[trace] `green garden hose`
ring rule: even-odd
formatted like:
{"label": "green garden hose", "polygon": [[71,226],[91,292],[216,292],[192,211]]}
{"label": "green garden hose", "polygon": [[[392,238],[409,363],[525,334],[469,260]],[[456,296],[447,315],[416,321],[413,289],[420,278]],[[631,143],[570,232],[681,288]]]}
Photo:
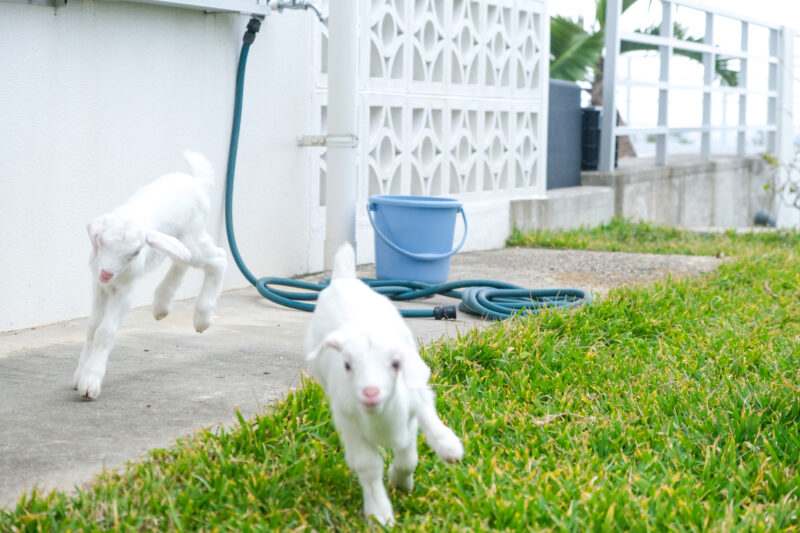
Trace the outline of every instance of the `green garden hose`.
{"label": "green garden hose", "polygon": [[[403,280],[382,280],[367,279],[362,280],[376,291],[396,301],[405,301],[433,296],[437,294],[462,300],[459,307],[462,311],[494,319],[503,319],[525,313],[535,313],[544,308],[571,308],[587,302],[587,296],[583,291],[572,289],[530,290],[505,282],[486,280],[468,280],[435,285]],[[285,278],[273,277],[256,278],[243,262],[235,240],[233,218],[233,194],[235,170],[242,110],[245,69],[250,46],[260,28],[261,21],[254,17],[248,23],[238,63],[233,120],[225,188],[225,214],[227,238],[232,256],[242,274],[266,298],[275,303],[298,310],[313,311],[315,306],[308,302],[316,300],[319,292],[327,286],[328,279],[318,284]],[[400,309],[401,314],[405,317],[455,318],[455,307],[443,306],[432,309]],[[304,290],[301,292],[278,289],[273,286],[281,286]]]}

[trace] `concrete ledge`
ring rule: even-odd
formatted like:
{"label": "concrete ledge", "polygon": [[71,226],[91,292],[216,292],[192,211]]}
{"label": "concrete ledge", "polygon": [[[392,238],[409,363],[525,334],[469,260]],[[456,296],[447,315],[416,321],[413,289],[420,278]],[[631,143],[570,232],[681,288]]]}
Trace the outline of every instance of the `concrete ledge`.
{"label": "concrete ledge", "polygon": [[711,226],[738,227],[750,226],[756,211],[769,209],[772,194],[764,190],[764,185],[771,183],[773,170],[758,156],[741,158],[733,156],[719,156],[710,161],[703,161],[698,156],[672,156],[669,165],[656,167],[653,158],[620,159],[619,169],[613,172],[583,172],[581,176],[583,185],[611,187],[614,191],[614,213],[625,218],[675,225],[703,227]]}
{"label": "concrete ledge", "polygon": [[611,187],[603,186],[579,186],[548,190],[546,198],[515,200],[511,200],[509,217],[511,229],[516,227],[524,231],[543,229],[573,229],[583,226],[590,227],[609,222],[614,214],[614,192]]}

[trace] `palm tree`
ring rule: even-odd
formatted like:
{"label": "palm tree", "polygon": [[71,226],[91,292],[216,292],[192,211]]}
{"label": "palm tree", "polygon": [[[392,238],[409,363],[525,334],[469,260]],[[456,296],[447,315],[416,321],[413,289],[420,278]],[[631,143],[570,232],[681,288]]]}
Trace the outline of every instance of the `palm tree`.
{"label": "palm tree", "polygon": [[[591,83],[591,105],[596,106],[602,105],[604,66],[603,54],[606,6],[606,0],[596,0],[596,28],[591,32],[584,29],[583,18],[575,20],[560,16],[551,16],[551,49],[550,77],[570,81],[585,81]],[[715,72],[723,86],[738,86],[738,73],[728,67],[729,58],[716,57]],[[639,51],[657,50],[659,46],[655,45],[622,41],[620,45],[620,53]],[[673,27],[673,34],[676,38],[701,44],[704,39],[689,36],[685,27],[676,22]],[[702,63],[702,53],[675,48],[674,53]],[[635,155],[627,138],[620,137],[620,156]],[[650,35],[660,35],[660,26],[652,26],[635,31]],[[622,0],[623,13],[638,0]]]}

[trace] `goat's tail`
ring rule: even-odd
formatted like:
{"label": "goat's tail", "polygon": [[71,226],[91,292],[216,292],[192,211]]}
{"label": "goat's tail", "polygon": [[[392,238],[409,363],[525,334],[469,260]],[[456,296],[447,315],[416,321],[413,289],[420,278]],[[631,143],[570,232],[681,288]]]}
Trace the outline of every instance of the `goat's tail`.
{"label": "goat's tail", "polygon": [[198,179],[209,189],[214,180],[214,171],[212,165],[204,155],[198,152],[188,150],[184,150],[183,155],[190,168],[192,175]]}
{"label": "goat's tail", "polygon": [[354,249],[349,243],[345,243],[340,246],[335,255],[334,260],[334,264],[331,279],[350,278],[356,278],[356,262]]}

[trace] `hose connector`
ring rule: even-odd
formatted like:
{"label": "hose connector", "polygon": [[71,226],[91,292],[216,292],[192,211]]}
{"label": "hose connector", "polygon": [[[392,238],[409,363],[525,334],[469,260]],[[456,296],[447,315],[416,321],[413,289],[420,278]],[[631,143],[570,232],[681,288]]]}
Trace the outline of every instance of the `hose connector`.
{"label": "hose connector", "polygon": [[433,315],[436,320],[449,319],[456,319],[456,306],[436,306],[433,310]]}
{"label": "hose connector", "polygon": [[243,42],[248,45],[253,43],[259,30],[261,26],[261,19],[257,17],[252,17],[248,23],[246,31],[243,37]]}

